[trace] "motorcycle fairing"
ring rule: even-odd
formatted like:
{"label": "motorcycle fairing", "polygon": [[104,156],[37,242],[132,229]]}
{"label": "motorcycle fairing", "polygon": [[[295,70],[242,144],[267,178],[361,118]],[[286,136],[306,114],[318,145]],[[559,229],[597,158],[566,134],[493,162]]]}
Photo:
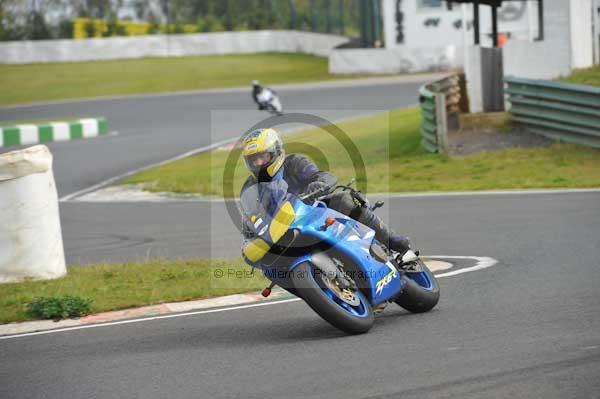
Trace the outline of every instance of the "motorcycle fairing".
{"label": "motorcycle fairing", "polygon": [[[349,258],[358,268],[359,278],[363,279],[368,289],[365,293],[373,305],[381,303],[398,295],[403,287],[404,283],[399,277],[399,272],[391,262],[381,262],[372,256],[369,250],[374,238],[374,231],[368,227],[343,214],[325,207],[305,205],[302,201],[297,200],[294,204],[296,217],[290,228],[299,230],[301,235],[308,235],[321,242],[326,247],[334,247],[336,252],[342,253],[345,258]],[[335,218],[335,222],[324,230],[325,219],[330,216]],[[299,259],[290,266],[290,271],[305,260]]]}
{"label": "motorcycle fairing", "polygon": [[[286,186],[279,186],[283,183],[273,182],[274,192],[266,191],[255,204],[246,197],[242,199],[244,209],[258,236],[247,244],[242,251],[247,261],[262,270],[266,277],[285,288],[291,286],[287,281],[291,272],[300,264],[308,261],[321,268],[325,267],[323,262],[312,262],[311,258],[315,247],[331,256],[330,250],[344,258],[346,266],[354,266],[358,274],[355,279],[363,282],[359,286],[371,303],[375,305],[397,296],[405,284],[400,277],[400,273],[390,261],[382,262],[372,256],[369,250],[375,235],[373,230],[349,217],[326,207],[324,203],[318,202],[311,206],[305,204],[295,196],[290,194],[273,194],[278,190],[285,190]],[[287,232],[295,230],[303,240],[315,244],[302,247],[286,244],[295,253],[291,259],[279,261],[280,255],[267,256]],[[324,221],[330,216],[334,219],[333,224],[326,226]],[[278,250],[285,253],[287,248]]]}

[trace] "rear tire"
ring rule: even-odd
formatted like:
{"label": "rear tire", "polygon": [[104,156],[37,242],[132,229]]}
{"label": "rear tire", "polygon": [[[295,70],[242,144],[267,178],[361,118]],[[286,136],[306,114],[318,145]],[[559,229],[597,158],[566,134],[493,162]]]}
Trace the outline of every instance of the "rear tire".
{"label": "rear tire", "polygon": [[319,274],[313,275],[314,267],[308,263],[304,263],[295,268],[292,277],[292,282],[296,290],[300,293],[301,297],[316,313],[333,326],[349,334],[359,334],[367,332],[372,326],[374,322],[374,315],[370,304],[362,293],[358,290],[354,293],[359,300],[360,304],[357,308],[356,314],[351,313],[351,310],[343,304],[337,303],[335,299],[328,295],[332,295],[331,290],[321,281],[316,281],[322,278]]}
{"label": "rear tire", "polygon": [[395,300],[396,304],[409,311],[415,313],[421,313],[429,311],[435,307],[439,300],[440,295],[440,291],[438,283],[434,275],[419,258],[419,271],[408,271],[402,278],[406,283],[400,295]]}

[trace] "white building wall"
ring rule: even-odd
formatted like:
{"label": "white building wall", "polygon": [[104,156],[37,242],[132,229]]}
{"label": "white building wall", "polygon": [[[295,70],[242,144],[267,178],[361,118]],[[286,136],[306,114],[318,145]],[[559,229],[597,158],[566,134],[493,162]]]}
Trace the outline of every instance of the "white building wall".
{"label": "white building wall", "polygon": [[463,51],[461,47],[438,46],[431,47],[429,52],[418,49],[389,49],[385,48],[375,49],[371,48],[365,49],[361,48],[355,49],[334,49],[329,56],[329,72],[336,74],[353,74],[357,73],[380,74],[386,74],[404,72],[412,72],[435,71],[456,69],[462,66]]}
{"label": "white building wall", "polygon": [[465,66],[466,74],[466,85],[469,103],[469,109],[471,113],[483,112],[482,83],[482,75],[481,70],[482,66],[481,53],[481,46],[469,46],[467,58]]}
{"label": "white building wall", "polygon": [[544,0],[544,19],[545,25],[544,40],[532,42],[521,40],[509,40],[504,49],[503,62],[504,74],[523,78],[542,79],[550,79],[570,74],[573,68],[579,68],[591,66],[593,62],[591,16],[591,2],[587,0]]}
{"label": "white building wall", "polygon": [[[463,17],[462,6],[456,4],[452,10],[448,10],[444,1],[439,8],[419,7],[420,0],[381,0],[385,49],[334,49],[330,57],[329,69],[331,73],[391,73],[456,69],[464,66],[465,53],[464,49],[465,39],[469,47],[474,42],[472,5],[467,6],[467,22],[468,30],[466,36],[463,30]],[[533,14],[537,14],[537,2],[533,1],[528,9],[526,2],[508,2],[499,10],[499,32],[510,32],[513,38],[527,38],[529,34],[529,19],[528,10]],[[492,46],[491,29],[491,10],[490,6],[480,5],[480,19],[481,45]],[[402,32],[404,37],[403,43],[397,43],[398,25],[396,18],[398,6],[403,14]],[[536,25],[534,34],[538,34]]]}
{"label": "white building wall", "polygon": [[572,1],[570,2],[571,30],[571,64],[572,68],[585,68],[593,65],[593,51],[589,50],[593,48],[592,27],[592,0],[582,0]]}
{"label": "white building wall", "polygon": [[[421,48],[445,46],[463,46],[462,11],[462,5],[455,4],[452,10],[448,10],[444,1],[439,8],[427,8],[419,7],[420,0],[381,0],[384,13],[384,33],[386,48],[402,47],[413,48]],[[537,12],[537,1],[530,1],[531,7],[527,8],[527,2],[507,2],[498,10],[498,30],[502,33],[509,33],[513,39],[527,39],[529,32],[529,11],[535,16]],[[484,5],[480,5],[480,28],[481,46],[492,46],[492,38],[491,7]],[[401,4],[401,10],[404,14],[403,28],[404,36],[404,43],[397,43],[396,7]],[[474,44],[473,14],[473,5],[466,5],[467,13],[468,45]],[[537,24],[533,29],[537,35]]]}

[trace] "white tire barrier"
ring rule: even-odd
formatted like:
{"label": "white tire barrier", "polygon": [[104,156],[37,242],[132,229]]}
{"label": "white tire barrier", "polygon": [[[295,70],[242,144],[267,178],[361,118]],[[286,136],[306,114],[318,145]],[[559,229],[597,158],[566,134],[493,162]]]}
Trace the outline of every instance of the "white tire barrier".
{"label": "white tire barrier", "polygon": [[0,154],[0,283],[20,281],[27,278],[40,279],[58,278],[66,274],[66,269],[59,214],[57,192],[52,171],[52,155],[46,146],[39,145],[22,150]]}

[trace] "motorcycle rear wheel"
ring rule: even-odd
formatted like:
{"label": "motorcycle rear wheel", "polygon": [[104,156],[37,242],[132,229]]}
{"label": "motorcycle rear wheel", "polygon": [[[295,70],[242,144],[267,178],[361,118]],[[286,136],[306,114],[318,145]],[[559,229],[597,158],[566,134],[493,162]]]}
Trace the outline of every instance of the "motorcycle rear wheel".
{"label": "motorcycle rear wheel", "polygon": [[314,267],[309,263],[304,263],[295,268],[292,277],[292,283],[302,298],[316,313],[333,326],[349,334],[360,334],[369,331],[374,322],[374,315],[370,304],[362,293],[358,290],[352,292],[358,302],[357,306],[352,306],[339,296],[323,279],[324,277],[322,273],[315,273]]}

